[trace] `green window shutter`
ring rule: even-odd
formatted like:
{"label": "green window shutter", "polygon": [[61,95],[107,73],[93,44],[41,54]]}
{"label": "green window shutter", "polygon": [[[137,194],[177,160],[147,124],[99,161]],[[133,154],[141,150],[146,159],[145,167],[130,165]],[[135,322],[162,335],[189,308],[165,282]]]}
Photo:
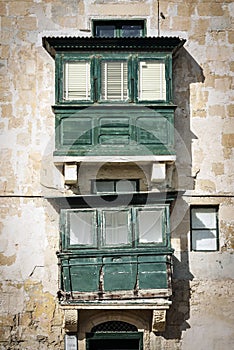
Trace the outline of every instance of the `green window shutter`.
{"label": "green window shutter", "polygon": [[114,100],[125,101],[128,97],[128,66],[127,61],[122,61],[118,60],[114,61],[105,60],[101,62],[101,96],[102,100]]}
{"label": "green window shutter", "polygon": [[75,62],[66,62],[64,69],[64,100],[90,100],[90,62],[86,61],[79,61]]}
{"label": "green window shutter", "polygon": [[141,61],[139,65],[139,89],[138,94],[139,100],[166,100],[166,90],[165,67],[165,63],[161,61]]}

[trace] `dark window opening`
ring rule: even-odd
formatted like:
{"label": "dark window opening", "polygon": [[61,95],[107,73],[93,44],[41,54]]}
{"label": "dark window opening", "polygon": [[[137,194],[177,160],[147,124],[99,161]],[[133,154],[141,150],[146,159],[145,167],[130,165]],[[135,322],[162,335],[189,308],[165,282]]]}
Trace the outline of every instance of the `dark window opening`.
{"label": "dark window opening", "polygon": [[126,322],[120,321],[109,321],[97,325],[92,328],[92,332],[136,332],[138,331],[137,327],[133,325]]}
{"label": "dark window opening", "polygon": [[133,20],[117,21],[113,20],[109,21],[108,20],[104,21],[93,21],[93,36],[98,37],[144,37],[145,35],[145,21],[143,20]]}
{"label": "dark window opening", "polygon": [[115,193],[126,193],[139,192],[139,180],[137,179],[131,179],[127,180],[119,179],[116,179],[112,180],[92,180],[91,185],[91,191],[93,194],[102,193]]}

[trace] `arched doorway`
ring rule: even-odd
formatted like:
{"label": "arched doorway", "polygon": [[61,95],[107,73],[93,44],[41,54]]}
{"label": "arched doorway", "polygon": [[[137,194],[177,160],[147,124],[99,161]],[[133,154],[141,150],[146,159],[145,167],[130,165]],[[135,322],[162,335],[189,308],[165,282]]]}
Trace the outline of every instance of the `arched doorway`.
{"label": "arched doorway", "polygon": [[91,333],[86,333],[86,349],[89,350],[143,350],[143,333],[139,332],[135,326],[126,322],[118,321],[111,321],[99,324],[92,328]]}

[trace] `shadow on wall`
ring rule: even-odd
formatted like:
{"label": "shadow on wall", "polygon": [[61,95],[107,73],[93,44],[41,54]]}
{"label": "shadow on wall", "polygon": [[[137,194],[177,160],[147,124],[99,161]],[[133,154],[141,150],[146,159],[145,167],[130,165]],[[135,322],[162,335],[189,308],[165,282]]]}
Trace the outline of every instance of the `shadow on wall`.
{"label": "shadow on wall", "polygon": [[174,102],[178,107],[175,112],[175,146],[177,158],[176,165],[176,170],[174,186],[176,189],[193,190],[197,173],[193,177],[192,170],[192,140],[197,138],[191,130],[190,121],[191,117],[190,94],[190,84],[203,83],[205,79],[202,68],[199,65],[183,46],[178,52],[173,61],[173,80]]}
{"label": "shadow on wall", "polygon": [[[191,114],[190,97],[190,84],[203,83],[205,79],[202,68],[198,64],[185,48],[181,48],[174,59],[173,71],[174,77],[173,81],[174,103],[178,106],[175,113],[175,144],[177,161],[175,166],[176,170],[174,186],[177,190],[193,190],[195,185],[196,175],[192,177],[192,141],[198,138],[192,133],[190,123]],[[182,332],[191,327],[188,321],[190,317],[190,283],[194,277],[190,272],[189,261],[189,250],[188,233],[190,230],[190,224],[189,205],[179,196],[175,202],[172,209],[171,218],[172,234],[171,232],[172,241],[177,242],[173,258],[172,293],[172,305],[167,313],[167,326],[165,332],[156,334],[165,339],[176,339],[181,340]]]}

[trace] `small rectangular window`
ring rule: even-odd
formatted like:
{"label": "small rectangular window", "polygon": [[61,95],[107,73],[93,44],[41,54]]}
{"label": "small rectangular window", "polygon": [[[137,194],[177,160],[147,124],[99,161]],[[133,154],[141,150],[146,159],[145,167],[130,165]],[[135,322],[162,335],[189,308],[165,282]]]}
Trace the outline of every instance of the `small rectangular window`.
{"label": "small rectangular window", "polygon": [[110,37],[114,38],[119,37],[143,37],[145,33],[145,21],[143,20],[124,20],[120,21],[116,20],[94,20],[93,23],[93,35],[96,37]]}
{"label": "small rectangular window", "polygon": [[64,100],[90,100],[90,62],[84,61],[77,62],[66,62],[64,72]]}
{"label": "small rectangular window", "polygon": [[108,194],[115,193],[127,193],[138,192],[139,190],[139,180],[132,179],[130,180],[121,180],[123,179],[118,180],[114,179],[116,180],[93,180],[91,186],[91,192],[95,194],[98,193],[110,193]]}
{"label": "small rectangular window", "polygon": [[147,61],[143,62],[140,62],[139,67],[139,87],[138,96],[139,100],[146,100],[144,101],[153,100],[166,100],[166,90],[165,67],[165,63],[157,61]]}
{"label": "small rectangular window", "polygon": [[114,100],[125,101],[128,97],[128,76],[127,61],[120,61],[101,61],[101,96],[103,100]]}
{"label": "small rectangular window", "polygon": [[217,207],[202,207],[199,206],[191,208],[191,213],[190,217],[191,221],[191,249],[195,251],[213,251],[218,250],[218,235],[217,212]]}

